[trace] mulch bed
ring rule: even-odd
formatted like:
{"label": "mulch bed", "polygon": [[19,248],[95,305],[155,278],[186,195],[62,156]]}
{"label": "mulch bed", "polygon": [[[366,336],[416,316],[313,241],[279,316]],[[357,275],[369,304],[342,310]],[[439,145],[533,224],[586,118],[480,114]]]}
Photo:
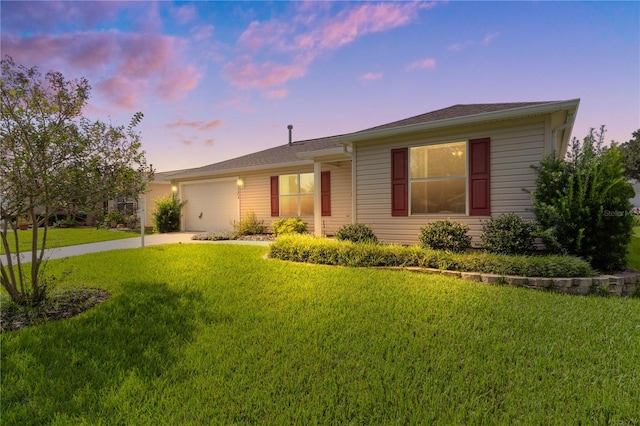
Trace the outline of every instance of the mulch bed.
{"label": "mulch bed", "polygon": [[94,288],[76,288],[53,294],[46,300],[39,305],[26,307],[17,305],[11,302],[7,299],[3,300],[0,306],[0,333],[8,331],[18,330],[22,328],[43,323],[72,317],[86,311],[91,308],[105,301],[109,298],[109,294],[106,290]]}

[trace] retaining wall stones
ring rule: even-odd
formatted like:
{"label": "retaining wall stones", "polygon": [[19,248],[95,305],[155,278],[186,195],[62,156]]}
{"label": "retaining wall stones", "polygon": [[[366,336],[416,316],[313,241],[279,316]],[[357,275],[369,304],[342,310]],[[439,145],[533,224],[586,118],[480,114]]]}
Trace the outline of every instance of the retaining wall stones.
{"label": "retaining wall stones", "polygon": [[625,296],[640,296],[640,271],[631,271],[613,275],[602,275],[594,277],[556,278],[526,277],[479,273],[451,271],[428,268],[411,267],[406,269],[413,272],[418,272],[445,275],[471,281],[482,282],[495,285],[508,285],[543,290],[551,290],[563,293],[578,295],[587,295],[591,294]]}

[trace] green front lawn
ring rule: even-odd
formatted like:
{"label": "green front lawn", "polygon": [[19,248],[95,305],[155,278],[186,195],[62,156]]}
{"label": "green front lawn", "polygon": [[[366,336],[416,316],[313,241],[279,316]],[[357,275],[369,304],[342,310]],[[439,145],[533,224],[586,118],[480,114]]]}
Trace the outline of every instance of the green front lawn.
{"label": "green front lawn", "polygon": [[[110,231],[105,229],[85,228],[49,228],[47,235],[47,248],[53,248],[113,240],[136,237],[140,237],[140,231]],[[33,238],[31,229],[28,230],[18,231],[19,243],[19,247],[20,251],[30,251]],[[8,238],[12,245],[12,251],[15,247],[13,240],[13,235],[8,234]],[[38,237],[39,244],[42,240],[42,231],[39,230]],[[0,255],[5,253],[4,247],[0,243]]]}
{"label": "green front lawn", "polygon": [[266,248],[253,246],[181,244],[92,254],[49,262],[47,273],[60,276],[66,271],[65,286],[98,286],[112,293],[109,300],[76,317],[0,335],[2,371],[0,408],[4,424],[370,424],[636,424],[640,419],[638,354],[640,350],[640,299],[577,297],[405,272],[310,265],[263,259]]}

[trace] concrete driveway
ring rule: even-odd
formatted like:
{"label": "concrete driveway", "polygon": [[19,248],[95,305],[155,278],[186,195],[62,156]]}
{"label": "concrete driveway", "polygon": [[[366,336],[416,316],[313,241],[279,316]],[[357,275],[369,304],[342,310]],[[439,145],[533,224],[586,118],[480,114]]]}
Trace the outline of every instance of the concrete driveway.
{"label": "concrete driveway", "polygon": [[[121,249],[138,248],[142,247],[142,237],[133,237],[124,239],[100,242],[73,246],[54,248],[46,250],[45,255],[45,259],[55,259],[98,252]],[[171,233],[147,235],[144,238],[144,246],[150,246],[168,244],[188,243],[199,244],[214,244],[218,243],[237,244],[260,245],[268,246],[269,242],[253,241],[203,241],[190,239],[196,233],[182,232],[177,233]],[[31,261],[31,252],[21,252],[21,261],[25,263]],[[4,255],[0,255],[0,259],[5,266],[8,258]]]}

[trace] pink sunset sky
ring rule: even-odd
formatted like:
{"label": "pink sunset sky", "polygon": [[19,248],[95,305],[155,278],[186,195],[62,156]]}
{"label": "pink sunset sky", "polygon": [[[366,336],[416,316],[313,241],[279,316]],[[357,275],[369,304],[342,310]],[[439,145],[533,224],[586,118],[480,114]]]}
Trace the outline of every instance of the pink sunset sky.
{"label": "pink sunset sky", "polygon": [[591,127],[608,126],[607,140],[627,141],[640,124],[640,2],[325,2],[197,2],[1,1],[1,52],[24,66],[63,72],[67,78],[87,77],[93,92],[84,114],[89,117],[126,125],[137,110],[146,115],[140,127],[147,159],[159,172],[201,166],[287,143],[287,124],[293,124],[294,141],[352,132],[457,104],[582,99],[572,136],[583,138]]}

